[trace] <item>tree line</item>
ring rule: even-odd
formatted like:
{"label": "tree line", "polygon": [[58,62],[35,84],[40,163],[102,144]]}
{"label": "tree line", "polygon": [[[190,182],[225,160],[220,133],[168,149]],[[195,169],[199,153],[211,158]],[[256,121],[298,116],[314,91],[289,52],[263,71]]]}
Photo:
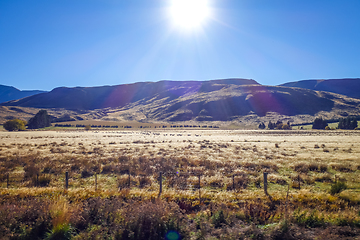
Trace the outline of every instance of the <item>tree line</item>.
{"label": "tree line", "polygon": [[[358,122],[356,117],[354,117],[348,116],[347,118],[343,118],[339,119],[339,121],[337,129],[342,129],[353,130],[358,128]],[[323,129],[330,130],[330,128],[328,125],[327,121],[323,119],[321,117],[315,119],[313,125],[312,124],[312,129]]]}

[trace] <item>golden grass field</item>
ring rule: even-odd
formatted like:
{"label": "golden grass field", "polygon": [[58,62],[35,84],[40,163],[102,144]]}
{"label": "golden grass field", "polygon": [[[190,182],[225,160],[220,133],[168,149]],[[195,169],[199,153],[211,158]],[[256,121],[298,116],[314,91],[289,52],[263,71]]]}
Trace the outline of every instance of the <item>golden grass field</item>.
{"label": "golden grass field", "polygon": [[[313,227],[306,222],[312,220],[339,226],[345,221],[351,227],[360,226],[360,131],[325,131],[217,130],[196,130],[152,129],[150,130],[96,130],[0,132],[0,143],[1,203],[21,201],[28,198],[46,199],[50,201],[64,201],[70,209],[75,209],[77,205],[89,199],[99,197],[103,199],[114,197],[136,201],[154,201],[159,192],[159,173],[163,172],[163,191],[160,198],[163,201],[177,203],[189,219],[205,215],[215,206],[224,210],[230,223],[230,216],[237,216],[240,220],[263,225],[281,222],[287,215],[296,226]],[[347,187],[338,192],[330,194],[332,186],[342,181]],[[263,172],[268,172],[268,192],[270,199],[263,191]],[[64,190],[65,172],[69,172],[69,190]],[[37,174],[43,183],[42,187],[38,186]],[[131,175],[129,190],[128,186],[128,170]],[[202,239],[185,235],[185,239]],[[11,180],[7,189],[7,177],[8,173]],[[77,236],[81,239],[85,233],[80,231]],[[199,174],[200,176],[200,202],[199,197]],[[212,237],[217,235],[209,230]],[[256,206],[257,214],[251,206]],[[95,178],[97,178],[97,185],[95,190]]]}

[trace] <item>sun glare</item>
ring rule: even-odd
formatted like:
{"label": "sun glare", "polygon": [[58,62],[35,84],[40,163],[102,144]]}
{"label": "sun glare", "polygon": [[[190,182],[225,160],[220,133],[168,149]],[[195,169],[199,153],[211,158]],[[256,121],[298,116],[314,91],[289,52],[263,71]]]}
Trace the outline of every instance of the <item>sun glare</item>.
{"label": "sun glare", "polygon": [[208,4],[208,0],[172,0],[172,3],[170,7],[170,14],[174,24],[179,27],[186,29],[193,29],[199,27],[204,24],[207,19],[209,18],[210,14],[210,8]]}

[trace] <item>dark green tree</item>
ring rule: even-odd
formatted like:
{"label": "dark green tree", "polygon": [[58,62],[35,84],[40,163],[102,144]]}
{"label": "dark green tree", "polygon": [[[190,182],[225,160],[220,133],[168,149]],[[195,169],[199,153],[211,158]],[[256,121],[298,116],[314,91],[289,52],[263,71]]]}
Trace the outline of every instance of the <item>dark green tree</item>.
{"label": "dark green tree", "polygon": [[268,127],[270,129],[274,129],[275,128],[275,124],[270,121],[269,120]]}
{"label": "dark green tree", "polygon": [[48,114],[46,110],[40,110],[34,117],[29,120],[28,124],[28,128],[31,129],[35,129],[47,127],[51,126],[51,118]]}
{"label": "dark green tree", "polygon": [[265,129],[266,127],[264,123],[262,122],[261,122],[258,127],[260,129]]}
{"label": "dark green tree", "polygon": [[340,119],[339,121],[338,128],[341,129],[348,129],[352,130],[356,128],[357,128],[358,125],[356,117],[352,117],[348,116],[350,117]]}
{"label": "dark green tree", "polygon": [[5,122],[3,126],[5,130],[10,131],[21,131],[25,130],[26,121],[25,121],[18,119],[13,119],[6,122]]}
{"label": "dark green tree", "polygon": [[318,118],[317,117],[314,121],[313,126],[312,124],[312,129],[325,129],[326,127],[327,125],[328,127],[327,121],[322,119],[322,117]]}

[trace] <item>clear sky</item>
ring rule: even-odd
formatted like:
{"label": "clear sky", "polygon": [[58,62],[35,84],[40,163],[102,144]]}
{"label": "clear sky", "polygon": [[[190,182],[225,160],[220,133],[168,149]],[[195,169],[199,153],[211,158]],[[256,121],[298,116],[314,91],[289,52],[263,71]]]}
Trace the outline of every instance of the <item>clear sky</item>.
{"label": "clear sky", "polygon": [[[185,27],[180,24],[188,19],[184,17],[176,22],[172,12],[174,0],[0,0],[0,84],[14,86],[22,90],[32,89],[49,90],[61,86],[90,86],[113,85],[145,81],[174,80],[204,80],[228,78],[250,78],[266,85],[277,85],[285,82],[309,79],[351,78],[360,78],[360,0],[200,0],[207,3],[208,14],[200,23],[194,22],[194,27]],[[201,15],[203,10],[196,10]]]}

